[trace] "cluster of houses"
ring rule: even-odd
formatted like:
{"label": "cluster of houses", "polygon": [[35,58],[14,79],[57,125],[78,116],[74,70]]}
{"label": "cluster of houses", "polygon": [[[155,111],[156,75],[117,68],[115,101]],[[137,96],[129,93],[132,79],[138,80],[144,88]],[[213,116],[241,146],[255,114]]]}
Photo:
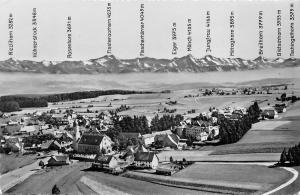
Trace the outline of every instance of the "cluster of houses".
{"label": "cluster of houses", "polygon": [[129,168],[140,169],[155,169],[158,167],[159,161],[157,154],[148,150],[144,147],[141,145],[137,146],[130,146],[124,151],[120,153],[112,154],[100,155],[96,155],[96,156],[92,165],[93,168],[96,168],[101,169],[108,172],[115,173],[119,173]]}
{"label": "cluster of houses", "polygon": [[259,87],[251,87],[233,88],[207,88],[198,90],[202,93],[203,96],[216,95],[245,95],[264,94],[270,94],[274,91],[283,90],[287,90],[287,85],[282,84],[280,85],[265,86]]}
{"label": "cluster of houses", "polygon": [[164,130],[166,131],[160,131],[154,132],[147,134],[141,135],[140,133],[130,132],[124,132],[120,133],[120,135],[128,139],[134,138],[141,141],[142,144],[147,147],[163,148],[168,147],[174,149],[182,149],[182,147],[183,145],[179,143],[180,138],[174,131],[168,130]]}

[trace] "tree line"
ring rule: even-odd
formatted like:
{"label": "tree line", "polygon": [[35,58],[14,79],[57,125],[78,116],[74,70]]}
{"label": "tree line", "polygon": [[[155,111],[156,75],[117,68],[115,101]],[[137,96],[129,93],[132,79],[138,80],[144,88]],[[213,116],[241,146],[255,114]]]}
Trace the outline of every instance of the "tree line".
{"label": "tree line", "polygon": [[276,97],[276,100],[279,101],[285,102],[286,101],[291,101],[291,103],[295,103],[295,102],[300,100],[300,97],[294,96],[296,95],[289,96],[288,97],[286,93],[284,93],[279,97],[281,98]]}
{"label": "tree line", "polygon": [[180,125],[180,122],[184,119],[182,115],[176,114],[178,115],[163,115],[160,119],[158,115],[157,115],[152,119],[150,128],[152,132],[153,131],[161,131],[176,127],[176,126]]}
{"label": "tree line", "polygon": [[21,108],[36,107],[46,107],[48,106],[48,102],[53,102],[68,101],[84,99],[93,98],[106,95],[123,94],[145,94],[154,93],[154,92],[147,91],[143,91],[121,90],[98,90],[96,91],[88,91],[78,92],[64,93],[58,94],[42,95],[40,96],[36,95],[32,96],[16,95],[1,96],[0,99],[0,111],[5,112],[11,112],[20,110]]}
{"label": "tree line", "polygon": [[253,123],[259,122],[260,110],[258,105],[256,101],[255,103],[248,108],[247,113],[247,114],[242,116],[241,118],[237,119],[234,120],[223,117],[218,117],[218,122],[220,134],[220,144],[227,144],[234,143],[241,139],[246,132],[251,129]]}
{"label": "tree line", "polygon": [[134,132],[144,134],[151,133],[146,116],[133,116],[135,117],[127,116],[123,116],[120,121],[115,121],[114,126],[115,130],[119,131],[120,132]]}
{"label": "tree line", "polygon": [[299,166],[300,164],[300,142],[299,144],[289,148],[288,147],[287,151],[285,147],[283,151],[282,151],[279,162],[280,165],[286,165],[287,163],[287,161],[290,166]]}

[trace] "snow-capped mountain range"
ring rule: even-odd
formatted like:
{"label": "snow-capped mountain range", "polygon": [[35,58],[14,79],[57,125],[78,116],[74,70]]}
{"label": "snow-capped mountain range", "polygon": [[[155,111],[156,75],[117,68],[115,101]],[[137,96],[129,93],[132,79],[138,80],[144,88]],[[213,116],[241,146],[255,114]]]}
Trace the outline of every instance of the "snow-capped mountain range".
{"label": "snow-capped mountain range", "polygon": [[253,60],[247,60],[239,58],[219,58],[209,55],[207,55],[202,58],[195,58],[191,55],[184,56],[180,58],[166,59],[159,59],[147,57],[130,59],[119,59],[113,55],[106,55],[102,57],[85,61],[45,61],[37,62],[37,61],[9,59],[4,61],[0,61],[0,72],[23,72],[40,73],[63,74],[86,74],[109,73],[120,73],[143,72],[198,72],[221,71],[248,70],[271,68],[296,67],[300,65],[300,59],[293,58],[285,59],[280,58],[272,59],[261,57],[261,56]]}

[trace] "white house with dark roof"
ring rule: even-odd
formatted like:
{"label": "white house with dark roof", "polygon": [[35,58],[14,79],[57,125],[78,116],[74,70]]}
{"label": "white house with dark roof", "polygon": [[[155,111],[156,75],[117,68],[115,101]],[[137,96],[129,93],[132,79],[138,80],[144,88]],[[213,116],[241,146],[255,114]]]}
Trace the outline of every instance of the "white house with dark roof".
{"label": "white house with dark roof", "polygon": [[92,165],[92,166],[97,168],[112,169],[118,166],[118,160],[115,156],[111,155],[97,155],[95,158],[95,160],[93,164]]}
{"label": "white house with dark roof", "polygon": [[168,134],[172,134],[171,130],[166,130],[162,131],[153,132],[150,134],[145,134],[141,136],[141,138],[143,142],[144,145],[146,146],[150,145],[155,142],[155,136],[160,135]]}
{"label": "white house with dark roof", "polygon": [[96,154],[100,153],[101,152],[108,153],[112,152],[112,143],[113,143],[109,137],[105,135],[97,134],[83,134],[81,138],[79,139],[78,143],[78,147],[77,149],[79,153]]}
{"label": "white house with dark roof", "polygon": [[138,152],[134,154],[134,166],[137,168],[149,168],[156,169],[156,168],[158,165],[159,160],[157,155],[153,152]]}

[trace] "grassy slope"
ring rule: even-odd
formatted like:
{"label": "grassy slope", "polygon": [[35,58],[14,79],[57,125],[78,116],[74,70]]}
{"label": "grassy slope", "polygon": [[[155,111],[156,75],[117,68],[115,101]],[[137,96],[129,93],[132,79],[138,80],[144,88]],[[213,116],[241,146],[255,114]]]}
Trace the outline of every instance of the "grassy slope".
{"label": "grassy slope", "polygon": [[248,165],[226,164],[195,164],[177,173],[172,176],[173,177],[187,178],[192,180],[201,179],[212,180],[217,181],[226,181],[252,183],[257,183],[266,184],[264,183],[273,184],[277,184],[281,182],[279,181],[284,181],[292,175],[288,172],[279,168],[269,168],[265,166],[257,165]]}
{"label": "grassy slope", "polygon": [[[266,121],[259,122],[263,125],[256,125],[262,128],[253,128],[237,143],[220,146],[215,147],[212,155],[217,154],[228,154],[251,153],[278,153],[282,152],[283,148],[292,146],[299,143],[300,139],[300,102],[297,102],[289,108],[287,112],[279,115],[282,118],[274,120]],[[272,121],[281,121],[285,123],[278,126],[273,129],[268,129],[268,125],[264,125],[264,123],[267,124],[272,123]],[[288,123],[284,122],[288,121]],[[266,128],[263,127],[266,126]]]}
{"label": "grassy slope", "polygon": [[21,167],[31,164],[36,161],[36,155],[23,155],[25,156],[20,155],[18,156],[15,154],[10,155],[0,154],[0,173],[3,174]]}

